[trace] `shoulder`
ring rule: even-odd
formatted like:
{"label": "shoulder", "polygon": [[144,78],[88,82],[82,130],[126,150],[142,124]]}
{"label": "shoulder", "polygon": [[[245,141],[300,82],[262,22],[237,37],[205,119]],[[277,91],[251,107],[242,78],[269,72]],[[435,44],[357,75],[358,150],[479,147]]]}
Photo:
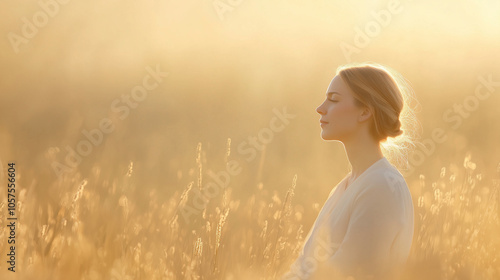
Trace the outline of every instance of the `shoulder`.
{"label": "shoulder", "polygon": [[362,187],[358,195],[359,199],[366,197],[373,198],[383,197],[385,202],[390,202],[391,198],[397,200],[401,199],[403,197],[410,197],[410,193],[406,181],[399,171],[392,165],[388,164],[379,168],[372,170],[365,177],[362,183]]}
{"label": "shoulder", "polygon": [[354,217],[359,220],[374,219],[378,223],[396,230],[407,224],[412,224],[413,203],[411,195],[403,176],[394,168],[379,168],[371,172],[365,176],[359,190],[354,199],[351,210]]}

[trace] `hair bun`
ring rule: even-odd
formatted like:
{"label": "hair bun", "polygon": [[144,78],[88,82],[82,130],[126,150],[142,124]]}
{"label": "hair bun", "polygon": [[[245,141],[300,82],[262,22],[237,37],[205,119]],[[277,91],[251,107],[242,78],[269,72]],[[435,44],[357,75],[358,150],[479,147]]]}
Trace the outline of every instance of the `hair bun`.
{"label": "hair bun", "polygon": [[403,134],[403,130],[401,130],[401,122],[398,118],[394,124],[393,129],[389,135],[387,136],[392,137],[396,137],[402,134]]}
{"label": "hair bun", "polygon": [[391,137],[396,137],[402,134],[403,134],[403,130],[399,129],[399,130],[395,132],[395,134]]}

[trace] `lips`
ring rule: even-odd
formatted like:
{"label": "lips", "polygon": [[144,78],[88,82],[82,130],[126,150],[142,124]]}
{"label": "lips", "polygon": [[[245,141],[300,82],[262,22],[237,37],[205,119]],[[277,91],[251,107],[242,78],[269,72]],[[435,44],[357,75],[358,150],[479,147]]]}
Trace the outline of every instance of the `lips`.
{"label": "lips", "polygon": [[320,123],[323,124],[328,124],[328,122],[320,120]]}

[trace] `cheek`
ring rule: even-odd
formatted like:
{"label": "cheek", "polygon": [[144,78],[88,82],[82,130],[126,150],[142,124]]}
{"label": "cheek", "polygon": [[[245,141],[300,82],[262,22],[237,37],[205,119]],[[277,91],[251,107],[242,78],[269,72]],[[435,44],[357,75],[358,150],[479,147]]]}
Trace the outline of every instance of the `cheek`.
{"label": "cheek", "polygon": [[351,118],[353,114],[353,107],[346,104],[340,104],[331,109],[331,115],[333,118],[342,119],[346,119]]}

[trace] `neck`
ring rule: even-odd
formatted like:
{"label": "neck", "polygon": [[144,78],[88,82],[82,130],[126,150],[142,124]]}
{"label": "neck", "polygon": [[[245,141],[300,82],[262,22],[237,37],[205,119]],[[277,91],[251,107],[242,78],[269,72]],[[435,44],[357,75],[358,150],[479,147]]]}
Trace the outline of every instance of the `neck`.
{"label": "neck", "polygon": [[358,137],[352,140],[343,142],[346,153],[349,161],[352,168],[351,173],[351,178],[356,178],[360,175],[374,163],[384,157],[380,148],[380,144],[371,137]]}

